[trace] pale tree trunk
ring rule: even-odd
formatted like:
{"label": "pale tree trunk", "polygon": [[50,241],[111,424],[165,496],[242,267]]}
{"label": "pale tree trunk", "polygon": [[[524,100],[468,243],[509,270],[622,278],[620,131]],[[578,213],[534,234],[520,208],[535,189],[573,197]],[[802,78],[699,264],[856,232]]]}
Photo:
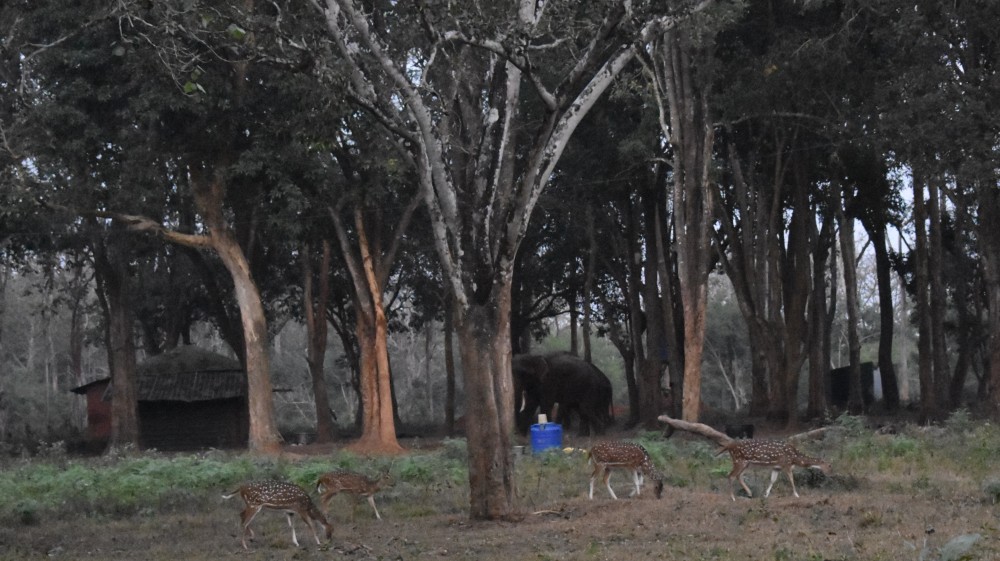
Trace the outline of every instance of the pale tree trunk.
{"label": "pale tree trunk", "polygon": [[234,281],[234,292],[241,315],[246,356],[244,365],[248,378],[249,449],[266,454],[279,453],[282,439],[276,428],[273,400],[273,392],[270,376],[266,319],[260,293],[252,277],[249,262],[223,216],[223,202],[226,189],[221,170],[217,170],[210,178],[192,169],[191,182],[196,205],[208,229],[208,243],[217,254]]}
{"label": "pale tree trunk", "polygon": [[317,424],[316,442],[327,443],[334,441],[334,425],[330,408],[324,367],[328,330],[326,316],[326,310],[329,297],[329,273],[331,258],[331,250],[329,241],[324,239],[322,243],[322,251],[317,279],[318,291],[314,290],[314,273],[312,265],[312,254],[310,246],[306,243],[302,250],[303,284],[303,307],[308,340],[307,358],[313,390]]}
{"label": "pale tree trunk", "polygon": [[126,447],[138,448],[140,444],[140,427],[138,413],[138,398],[133,320],[128,295],[128,274],[123,254],[121,234],[115,227],[116,239],[96,241],[93,248],[95,273],[98,289],[98,295],[106,317],[105,335],[111,381],[111,433],[108,445],[110,450]]}

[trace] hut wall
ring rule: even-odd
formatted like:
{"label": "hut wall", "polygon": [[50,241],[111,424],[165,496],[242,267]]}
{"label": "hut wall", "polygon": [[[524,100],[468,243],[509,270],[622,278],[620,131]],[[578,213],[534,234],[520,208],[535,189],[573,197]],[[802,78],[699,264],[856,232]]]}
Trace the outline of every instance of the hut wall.
{"label": "hut wall", "polygon": [[93,442],[107,441],[111,434],[111,402],[103,400],[108,385],[108,381],[94,384],[87,388],[85,393],[87,410],[87,440]]}
{"label": "hut wall", "polygon": [[141,444],[143,448],[153,448],[166,451],[188,450],[208,448],[243,448],[247,445],[249,425],[245,400],[240,398],[191,402],[167,401],[140,401],[139,414],[141,421]]}

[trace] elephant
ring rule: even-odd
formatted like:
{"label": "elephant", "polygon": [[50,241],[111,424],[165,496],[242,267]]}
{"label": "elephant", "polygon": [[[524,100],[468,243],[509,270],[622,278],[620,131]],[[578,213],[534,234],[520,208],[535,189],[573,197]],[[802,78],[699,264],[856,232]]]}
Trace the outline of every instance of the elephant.
{"label": "elephant", "polygon": [[[552,421],[562,422],[568,428],[570,417],[574,412],[579,415],[581,421],[579,431],[581,436],[589,435],[590,431],[601,432],[613,423],[611,408],[613,395],[611,383],[607,376],[593,364],[568,353],[560,352],[542,355],[523,354],[514,356],[512,360],[513,383],[515,396],[515,414],[518,430],[525,435],[539,411],[548,415]],[[552,417],[554,404],[558,404],[557,417]]]}

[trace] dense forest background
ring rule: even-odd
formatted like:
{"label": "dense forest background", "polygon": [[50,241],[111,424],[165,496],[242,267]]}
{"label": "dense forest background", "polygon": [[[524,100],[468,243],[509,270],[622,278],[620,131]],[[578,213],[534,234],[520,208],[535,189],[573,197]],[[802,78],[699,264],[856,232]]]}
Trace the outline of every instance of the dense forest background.
{"label": "dense forest background", "polygon": [[[5,374],[0,381],[0,424],[3,450],[8,453],[30,452],[51,443],[80,444],[87,420],[83,396],[70,393],[69,389],[109,375],[100,327],[102,322],[95,295],[88,295],[86,308],[79,320],[84,327],[79,359],[74,359],[69,343],[73,314],[59,294],[72,279],[67,270],[35,263],[32,267],[4,269],[3,296],[0,300],[0,330]],[[444,433],[446,388],[441,324],[432,322],[415,329],[400,321],[398,331],[391,334],[389,344],[401,420],[408,434],[436,435]],[[748,364],[750,351],[745,324],[738,312],[731,287],[723,275],[712,277],[705,362],[705,402],[715,410],[732,413],[734,418],[746,414],[751,389]],[[302,322],[291,319],[274,335],[270,348],[275,386],[287,390],[277,394],[279,427],[288,442],[315,438],[316,417],[307,362],[307,336]],[[354,376],[337,341],[333,340],[325,363],[326,382],[331,390],[330,406],[337,415],[338,433],[347,438],[354,434],[359,397],[352,381]],[[875,360],[877,329],[877,292],[875,288],[873,255],[863,254],[860,264],[862,310],[865,322],[863,361]],[[621,359],[608,338],[595,339],[593,360],[613,382],[616,410],[620,412],[628,408],[627,389]],[[532,349],[533,353],[568,350],[572,346],[568,312],[550,318],[539,328],[545,335]],[[902,387],[915,387],[913,363],[917,357],[911,329],[900,329],[896,346]],[[191,343],[224,355],[233,354],[207,323],[196,328]],[[846,365],[847,351],[844,313],[834,321],[836,348],[832,366]],[[459,399],[458,415],[464,413]]]}
{"label": "dense forest background", "polygon": [[317,440],[329,443],[346,423],[356,451],[401,454],[397,431],[443,416],[444,431],[466,430],[473,518],[513,517],[511,354],[530,352],[558,330],[569,338],[552,344],[612,370],[626,425],[655,427],[662,411],[695,422],[716,407],[781,423],[788,429],[831,416],[827,371],[847,366],[850,413],[870,412],[861,391],[862,361],[876,363],[889,415],[910,404],[920,422],[940,420],[961,406],[1000,416],[1000,165],[998,4],[981,1],[936,2],[895,0],[721,1],[523,0],[505,3],[354,0],[203,2],[196,0],[79,2],[16,0],[0,6],[0,251],[4,284],[0,349],[4,439],[25,442],[78,427],[79,414],[64,388],[106,370],[112,381],[110,449],[139,443],[136,362],[182,344],[200,343],[238,357],[246,372],[250,450],[266,454],[280,452],[283,431],[314,423]]}

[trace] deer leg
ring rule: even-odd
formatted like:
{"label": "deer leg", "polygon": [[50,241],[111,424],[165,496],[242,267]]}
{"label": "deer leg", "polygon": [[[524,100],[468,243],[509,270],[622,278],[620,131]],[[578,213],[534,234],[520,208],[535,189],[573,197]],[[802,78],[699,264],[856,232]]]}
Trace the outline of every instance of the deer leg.
{"label": "deer leg", "polygon": [[746,484],[743,478],[743,472],[745,471],[749,464],[738,462],[734,462],[733,468],[729,475],[731,491],[731,499],[735,502],[735,480],[738,480],[740,484],[747,493],[748,497],[752,497],[752,492]]}
{"label": "deer leg", "polygon": [[373,495],[368,495],[367,499],[369,503],[372,507],[375,513],[378,520],[381,520],[381,518],[374,501]]}
{"label": "deer leg", "polygon": [[246,542],[246,537],[249,532],[252,541],[254,538],[254,534],[252,530],[249,526],[252,521],[262,508],[262,506],[253,507],[247,506],[241,513],[241,523],[243,530],[243,534],[241,538],[241,542],[245,550],[248,549]]}
{"label": "deer leg", "polygon": [[767,498],[771,491],[773,486],[779,475],[780,471],[779,469],[773,469],[771,473],[770,483],[767,488],[764,494],[764,497]]}
{"label": "deer leg", "polygon": [[601,470],[601,466],[595,462],[594,466],[590,480],[589,495],[589,499],[592,500],[593,498],[594,484]]}
{"label": "deer leg", "polygon": [[787,475],[791,485],[793,491],[793,495],[797,498],[799,497],[795,485],[792,471],[793,471],[790,465],[786,470]]}
{"label": "deer leg", "polygon": [[287,520],[291,530],[294,545],[299,548],[299,544],[297,540],[296,532],[294,528],[293,520],[292,520],[294,512],[286,512]]}
{"label": "deer leg", "polygon": [[[320,545],[320,540],[315,530],[315,521],[308,512],[303,511],[299,513],[301,517],[305,522],[313,535],[317,545]],[[289,512],[289,522],[291,525],[292,516]],[[293,536],[294,534],[294,528],[293,530]]]}
{"label": "deer leg", "polygon": [[641,486],[643,482],[643,478],[639,471],[633,471],[633,480],[635,488],[634,491],[629,496],[637,496],[641,494]]}
{"label": "deer leg", "polygon": [[604,471],[604,475],[603,479],[606,486],[610,494],[614,500],[617,500],[618,498],[614,492],[610,484],[611,468],[606,467]]}

